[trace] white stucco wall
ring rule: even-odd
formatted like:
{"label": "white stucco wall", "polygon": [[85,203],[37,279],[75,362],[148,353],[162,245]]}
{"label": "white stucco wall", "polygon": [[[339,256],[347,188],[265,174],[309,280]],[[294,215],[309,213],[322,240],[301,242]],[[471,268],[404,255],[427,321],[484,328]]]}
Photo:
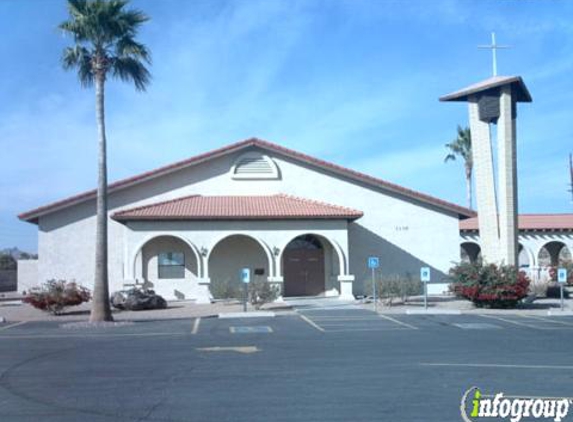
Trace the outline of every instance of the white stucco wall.
{"label": "white stucco wall", "polygon": [[17,260],[17,290],[20,292],[25,291],[29,291],[30,288],[35,287],[47,280],[39,280],[38,275],[38,260],[32,259],[26,260]]}
{"label": "white stucco wall", "polygon": [[[211,195],[263,195],[284,193],[350,207],[364,211],[364,217],[348,226],[348,236],[337,233],[336,238],[350,248],[349,274],[355,274],[354,293],[359,295],[369,274],[365,262],[369,255],[380,255],[383,274],[419,275],[419,266],[431,266],[433,281],[442,279],[453,261],[459,260],[459,232],[457,215],[438,211],[431,206],[397,197],[393,194],[369,187],[266,151],[277,163],[281,176],[279,180],[233,180],[230,173],[233,163],[242,151],[136,185],[109,195],[110,214],[119,210],[192,194]],[[39,223],[39,273],[42,278],[55,278],[75,279],[87,285],[91,285],[94,268],[94,222],[95,201],[90,201],[41,217]],[[110,219],[109,230],[110,259],[109,264],[111,290],[121,288],[124,279],[133,277],[126,273],[128,266],[125,261],[129,248],[127,239],[133,229]],[[288,222],[258,222],[261,226],[253,227],[247,222],[204,222],[192,223],[200,226],[195,235],[212,229],[214,224],[227,224],[217,228],[217,235],[239,233],[244,230],[257,230],[261,232],[277,230],[289,230],[293,234],[303,234],[312,230],[314,222]],[[276,246],[282,250],[285,236],[283,232],[275,240],[270,233],[269,247]],[[283,224],[298,223],[297,229],[284,228]],[[196,242],[199,249],[210,239]],[[145,230],[158,229],[149,227]]]}

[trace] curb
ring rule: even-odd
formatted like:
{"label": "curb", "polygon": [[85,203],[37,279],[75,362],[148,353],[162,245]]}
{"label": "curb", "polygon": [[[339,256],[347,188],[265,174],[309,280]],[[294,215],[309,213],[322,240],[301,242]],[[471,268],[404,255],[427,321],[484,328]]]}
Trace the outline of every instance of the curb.
{"label": "curb", "polygon": [[547,313],[548,316],[573,316],[573,311],[567,310],[562,311],[560,310],[548,310]]}
{"label": "curb", "polygon": [[250,318],[258,318],[265,317],[263,318],[275,317],[275,313],[270,311],[255,311],[253,312],[236,312],[222,313],[218,314],[218,319],[229,319]]}
{"label": "curb", "polygon": [[406,310],[406,314],[409,315],[461,315],[463,311],[457,310],[435,310],[430,309],[426,310]]}

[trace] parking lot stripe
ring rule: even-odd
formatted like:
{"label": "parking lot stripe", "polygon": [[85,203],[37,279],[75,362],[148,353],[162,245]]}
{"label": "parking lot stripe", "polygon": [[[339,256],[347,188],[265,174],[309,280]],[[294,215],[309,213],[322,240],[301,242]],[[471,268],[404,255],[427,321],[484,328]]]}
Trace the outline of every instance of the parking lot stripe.
{"label": "parking lot stripe", "polygon": [[414,326],[403,322],[391,317],[382,314],[378,314],[379,317],[393,322],[397,324],[401,325],[408,328],[417,330],[419,328]]}
{"label": "parking lot stripe", "polygon": [[407,330],[407,328],[363,328],[341,329],[331,329],[329,328],[327,332],[329,333],[336,332],[367,332],[388,331],[394,331]]}
{"label": "parking lot stripe", "polygon": [[13,327],[19,326],[27,323],[29,321],[23,321],[16,323],[3,327],[0,328],[0,331],[3,331]]}
{"label": "parking lot stripe", "polygon": [[303,320],[316,329],[322,332],[326,331],[325,330],[307,317],[305,315],[299,314],[299,315]]}
{"label": "parking lot stripe", "polygon": [[526,316],[524,315],[520,315],[525,318],[530,318],[541,321],[550,323],[559,324],[567,326],[573,327],[573,324],[561,321],[552,320],[550,319],[546,319],[542,317],[530,315]]}
{"label": "parking lot stripe", "polygon": [[420,363],[419,366],[427,366],[450,367],[458,367],[489,368],[500,368],[523,369],[544,369],[567,370],[573,370],[573,366],[544,365],[505,364],[486,364],[464,363]]}
{"label": "parking lot stripe", "polygon": [[489,315],[479,314],[480,317],[488,318],[497,320],[516,325],[534,329],[542,329],[544,328],[533,326],[531,325],[518,322],[503,318],[495,316]]}
{"label": "parking lot stripe", "polygon": [[199,317],[194,320],[194,321],[192,329],[191,334],[195,335],[198,332],[201,320],[201,318]]}

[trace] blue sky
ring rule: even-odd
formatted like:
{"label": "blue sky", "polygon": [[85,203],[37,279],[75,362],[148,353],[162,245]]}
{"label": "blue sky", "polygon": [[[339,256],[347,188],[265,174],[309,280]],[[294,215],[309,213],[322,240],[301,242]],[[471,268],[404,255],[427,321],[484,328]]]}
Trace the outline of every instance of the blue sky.
{"label": "blue sky", "polygon": [[[491,75],[491,53],[475,47],[489,42],[491,30],[497,33],[498,42],[514,47],[498,53],[499,74],[523,76],[535,102],[519,106],[518,151],[520,212],[573,212],[568,186],[568,155],[573,149],[573,77],[573,1],[505,1],[261,0],[141,0],[131,3],[152,17],[138,37],[153,51],[153,82],[145,94],[138,93],[130,86],[111,81],[107,88],[107,119],[110,180],[116,180],[249,137],[259,137],[457,203],[466,204],[462,162],[444,164],[444,144],[455,137],[456,124],[467,124],[467,107],[461,103],[438,103],[438,97]],[[0,247],[17,246],[30,251],[36,251],[36,226],[18,221],[15,214],[96,186],[96,135],[93,91],[80,88],[75,74],[60,69],[61,50],[70,43],[55,28],[66,16],[66,3],[61,0],[1,0],[0,5],[0,53],[3,58],[0,73]]]}

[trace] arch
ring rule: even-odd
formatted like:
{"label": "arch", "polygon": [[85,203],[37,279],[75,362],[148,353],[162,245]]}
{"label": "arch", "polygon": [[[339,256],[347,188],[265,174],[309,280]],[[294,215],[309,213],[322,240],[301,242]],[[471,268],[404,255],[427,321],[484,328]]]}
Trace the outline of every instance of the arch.
{"label": "arch", "polygon": [[530,269],[536,265],[535,256],[534,258],[533,254],[530,249],[523,244],[519,242],[518,253],[518,267],[520,268],[525,267]]}
{"label": "arch", "polygon": [[571,252],[565,243],[561,241],[550,241],[541,246],[537,252],[537,262],[540,267],[556,266],[560,265],[564,262],[571,259]]}
{"label": "arch", "polygon": [[462,262],[476,263],[481,257],[481,248],[479,244],[475,242],[469,241],[460,243],[460,258]]}
{"label": "arch", "polygon": [[345,258],[338,244],[325,236],[313,233],[304,233],[293,237],[283,245],[277,260],[280,270],[279,274],[283,279],[283,295],[288,296],[312,296],[321,295],[340,294],[339,277],[345,273]]}
{"label": "arch", "polygon": [[137,258],[142,251],[146,244],[147,244],[155,239],[163,237],[169,237],[177,239],[185,243],[191,250],[195,257],[197,264],[197,276],[201,277],[203,268],[201,256],[199,251],[197,247],[190,241],[186,238],[182,236],[176,234],[170,233],[161,233],[147,236],[142,242],[140,242],[132,255],[129,262],[130,262],[131,279],[135,279],[136,272]]}
{"label": "arch", "polygon": [[251,268],[251,279],[264,277],[267,281],[273,272],[273,261],[268,246],[262,241],[256,237],[245,233],[231,233],[220,237],[213,243],[206,257],[206,273],[210,279],[210,291],[213,297],[221,299],[243,297],[243,286],[239,278],[240,269],[246,267]]}
{"label": "arch", "polygon": [[209,262],[213,251],[217,246],[219,244],[224,241],[224,240],[234,236],[243,236],[249,238],[253,240],[259,244],[263,250],[267,258],[269,269],[269,277],[274,273],[274,269],[272,254],[270,247],[261,239],[252,235],[239,232],[236,233],[226,234],[219,237],[212,244],[205,258],[205,268],[204,277],[209,277]]}
{"label": "arch", "polygon": [[283,255],[286,248],[288,244],[298,237],[305,236],[314,236],[320,240],[327,241],[330,246],[336,251],[339,263],[339,267],[340,275],[348,275],[348,269],[347,258],[339,244],[336,241],[325,236],[314,232],[304,232],[296,235],[290,238],[285,242],[281,245],[280,250],[277,261],[277,275],[282,275],[282,265]]}

